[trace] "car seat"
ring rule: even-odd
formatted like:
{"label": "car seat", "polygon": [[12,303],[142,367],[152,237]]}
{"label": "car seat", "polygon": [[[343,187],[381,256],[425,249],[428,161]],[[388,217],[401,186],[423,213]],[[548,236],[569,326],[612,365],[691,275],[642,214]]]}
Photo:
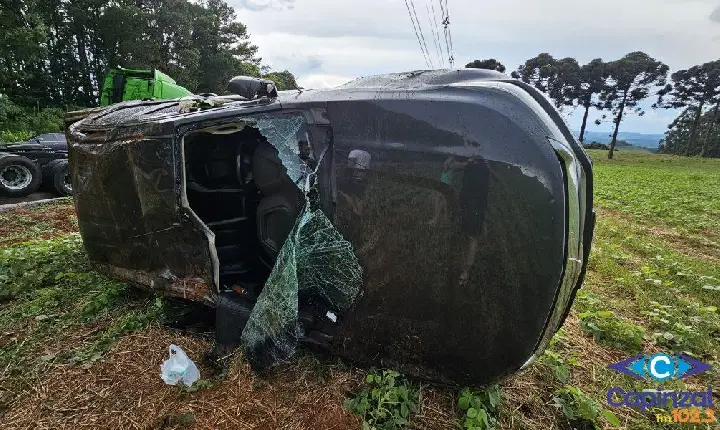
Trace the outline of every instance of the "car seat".
{"label": "car seat", "polygon": [[278,155],[278,150],[262,139],[253,153],[252,173],[256,186],[263,196],[257,208],[257,232],[262,248],[269,257],[275,260],[279,251],[293,227],[305,201],[303,193],[287,174],[287,170]]}

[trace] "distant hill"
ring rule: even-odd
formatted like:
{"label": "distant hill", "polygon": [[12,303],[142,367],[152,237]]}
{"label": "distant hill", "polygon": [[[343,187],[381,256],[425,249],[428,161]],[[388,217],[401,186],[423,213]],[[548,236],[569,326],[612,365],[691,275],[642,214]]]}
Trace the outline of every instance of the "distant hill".
{"label": "distant hill", "polygon": [[[652,150],[656,150],[659,145],[659,141],[664,138],[664,134],[648,134],[629,132],[618,132],[618,140],[624,140],[633,146],[645,148]],[[587,143],[594,141],[601,143],[609,144],[611,140],[611,132],[604,132],[586,131],[584,141]],[[575,136],[579,136],[579,131],[574,131]]]}

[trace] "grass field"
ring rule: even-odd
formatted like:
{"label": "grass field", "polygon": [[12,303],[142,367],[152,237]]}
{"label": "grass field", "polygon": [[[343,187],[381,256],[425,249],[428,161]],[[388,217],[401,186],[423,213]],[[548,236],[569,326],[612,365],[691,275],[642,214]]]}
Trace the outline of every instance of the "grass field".
{"label": "grass field", "polygon": [[[598,223],[586,282],[565,325],[544,355],[529,368],[494,387],[473,390],[453,389],[419,384],[389,372],[357,370],[332,360],[303,353],[263,378],[253,375],[242,357],[230,358],[226,368],[218,368],[201,359],[211,344],[211,333],[176,331],[165,323],[177,318],[182,306],[112,281],[92,271],[85,259],[70,201],[34,209],[0,214],[0,428],[140,428],[333,429],[362,428],[363,419],[380,424],[377,428],[396,428],[407,419],[411,428],[444,429],[494,426],[498,428],[550,429],[555,428],[719,428],[718,423],[697,425],[657,424],[654,410],[641,413],[627,408],[610,410],[604,398],[609,387],[652,388],[609,369],[607,365],[643,351],[683,352],[715,366],[710,372],[666,384],[667,388],[703,389],[720,383],[720,161],[625,152],[608,162],[603,151],[591,151],[595,166]],[[180,345],[199,363],[203,381],[190,388],[169,387],[159,378],[159,367],[171,342]]]}

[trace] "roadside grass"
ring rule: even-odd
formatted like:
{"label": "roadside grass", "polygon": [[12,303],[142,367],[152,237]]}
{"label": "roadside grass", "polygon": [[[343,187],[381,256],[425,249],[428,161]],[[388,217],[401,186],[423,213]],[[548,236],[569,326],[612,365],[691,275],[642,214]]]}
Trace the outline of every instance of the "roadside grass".
{"label": "roadside grass", "polygon": [[0,405],[10,405],[18,393],[28,388],[50,367],[57,364],[75,364],[86,368],[102,358],[103,354],[119,339],[126,334],[142,328],[161,316],[164,300],[137,291],[124,284],[110,280],[93,271],[85,257],[79,235],[74,233],[53,239],[28,242],[0,249]]}
{"label": "roadside grass", "polygon": [[698,246],[718,249],[720,240],[720,159],[706,159],[665,155],[654,155],[634,153],[622,153],[612,160],[606,160],[605,151],[589,150],[595,166],[595,190],[596,204],[602,208],[620,211],[624,217],[648,227],[659,227],[668,231],[682,233],[679,237],[694,248]]}
{"label": "roadside grass", "polygon": [[0,225],[2,229],[0,236],[0,247],[27,241],[50,238],[76,231],[78,228],[72,198],[62,198],[55,201],[28,208],[17,208],[4,212],[0,212]]}
{"label": "roadside grass", "polygon": [[[714,425],[658,424],[654,415],[662,410],[641,411],[609,407],[605,396],[609,387],[620,386],[627,391],[657,388],[609,369],[607,365],[641,352],[682,352],[714,365],[712,370],[685,380],[662,384],[667,389],[705,389],[720,382],[720,220],[720,161],[625,152],[608,162],[605,151],[590,151],[595,163],[595,190],[598,221],[586,280],[566,322],[543,355],[522,372],[503,381],[498,387],[448,387],[420,384],[388,370],[362,371],[305,352],[262,379],[252,374],[242,357],[234,357],[227,371],[219,376],[201,357],[211,344],[201,337],[174,331],[158,323],[172,315],[170,303],[94,273],[86,260],[73,224],[56,226],[52,213],[66,220],[67,202],[37,214],[30,210],[2,216],[1,221],[17,227],[2,231],[0,254],[0,419],[6,428],[99,428],[358,428],[477,429],[710,428]],[[203,383],[196,391],[164,386],[158,370],[171,342],[181,345],[200,366]]]}

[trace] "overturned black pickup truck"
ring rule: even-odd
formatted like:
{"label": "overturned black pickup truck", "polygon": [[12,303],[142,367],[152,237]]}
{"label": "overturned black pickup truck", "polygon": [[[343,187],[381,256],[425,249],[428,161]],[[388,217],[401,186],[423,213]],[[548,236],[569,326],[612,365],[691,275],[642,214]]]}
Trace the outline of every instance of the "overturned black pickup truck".
{"label": "overturned black pickup truck", "polygon": [[217,309],[217,345],[227,348],[242,347],[254,368],[263,369],[292,355],[297,343],[314,345],[359,364],[388,366],[422,378],[451,383],[485,384],[517,371],[541,353],[564,320],[585,273],[594,225],[591,162],[555,109],[534,88],[493,71],[469,70],[423,71],[362,78],[335,89],[277,92],[270,81],[239,77],[230,82],[231,96],[190,97],[176,101],[120,103],[72,124],[69,131],[71,177],[81,236],[90,259],[109,275],[167,295],[201,302]]}

